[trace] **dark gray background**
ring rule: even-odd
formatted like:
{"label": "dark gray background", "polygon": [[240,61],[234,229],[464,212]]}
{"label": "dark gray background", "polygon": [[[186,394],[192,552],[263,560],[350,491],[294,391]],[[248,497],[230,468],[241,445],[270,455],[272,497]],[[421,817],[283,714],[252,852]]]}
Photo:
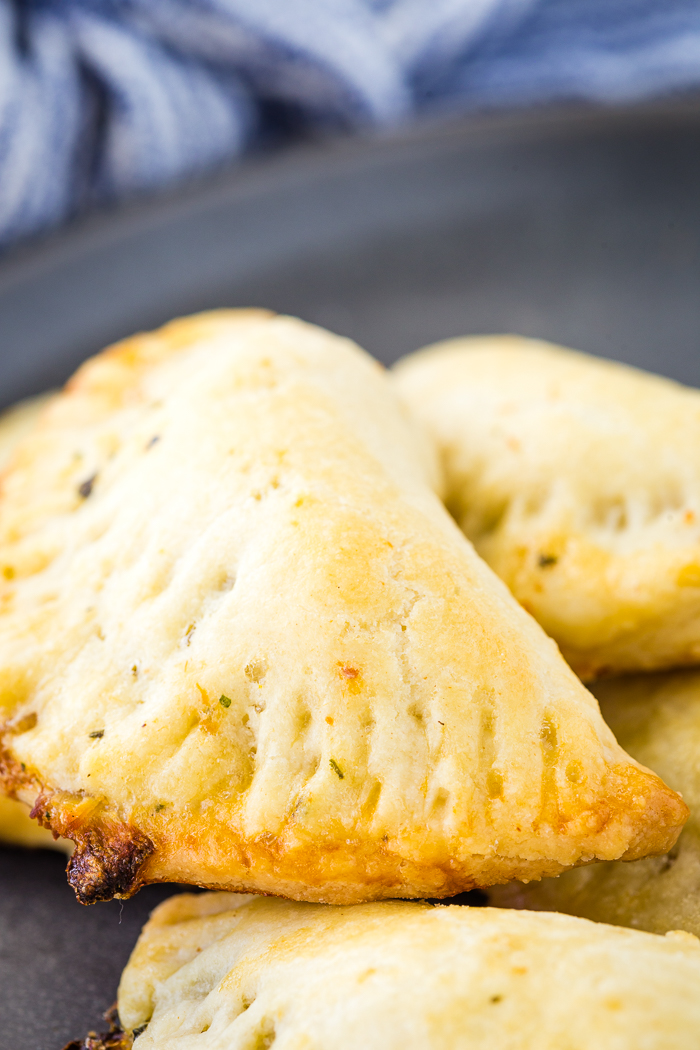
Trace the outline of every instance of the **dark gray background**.
{"label": "dark gray background", "polygon": [[466,332],[511,330],[544,337],[652,368],[700,385],[700,195],[700,101],[633,112],[534,114],[435,125],[392,139],[342,142],[253,163],[179,195],[87,221],[72,232],[0,265],[0,404],[61,381],[86,356],[109,341],[192,310],[221,305],[263,305],[297,314],[354,337],[386,362],[428,341]]}
{"label": "dark gray background", "polygon": [[[513,331],[547,338],[640,365],[700,386],[700,102],[630,112],[535,114],[432,125],[394,138],[335,143],[256,162],[175,195],[87,220],[67,233],[16,254],[0,265],[0,405],[61,382],[85,356],[111,340],[192,310],[221,305],[262,305],[297,314],[352,336],[387,363],[426,342],[466,332]],[[66,885],[60,856],[0,850],[0,1050],[58,1050],[66,1041],[99,1024],[101,1012],[114,1001],[119,975],[149,909],[171,889],[149,887],[130,902],[81,908]]]}

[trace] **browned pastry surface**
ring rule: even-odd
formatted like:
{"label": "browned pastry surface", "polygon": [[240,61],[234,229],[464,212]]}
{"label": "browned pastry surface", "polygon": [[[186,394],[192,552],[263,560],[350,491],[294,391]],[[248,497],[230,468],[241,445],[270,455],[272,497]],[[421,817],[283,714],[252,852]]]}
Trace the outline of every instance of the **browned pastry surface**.
{"label": "browned pastry surface", "polygon": [[18,446],[0,498],[0,708],[4,724],[4,786],[33,807],[45,827],[77,843],[69,877],[83,902],[128,895],[145,881],[180,881],[340,904],[393,896],[436,897],[511,879],[551,874],[597,858],[633,858],[668,850],[688,812],[679,797],[622,751],[600,716],[596,701],[566,666],[557,649],[465,540],[434,494],[436,479],[428,444],[410,428],[380,367],[352,343],[296,320],[253,310],[191,317],[119,344],[87,363],[48,408],[39,427]]}

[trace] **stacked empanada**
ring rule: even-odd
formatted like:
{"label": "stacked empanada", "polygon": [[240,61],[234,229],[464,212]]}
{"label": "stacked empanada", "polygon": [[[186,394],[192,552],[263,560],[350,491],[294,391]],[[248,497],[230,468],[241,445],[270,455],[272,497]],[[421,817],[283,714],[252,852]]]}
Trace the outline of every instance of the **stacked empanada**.
{"label": "stacked empanada", "polygon": [[[460,490],[440,433],[425,433],[410,419],[383,370],[354,344],[297,320],[254,310],[199,314],[118,344],[86,363],[15,448],[0,478],[1,781],[52,833],[76,843],[68,877],[83,903],[131,895],[146,881],[176,881],[323,903],[313,907],[209,895],[169,905],[147,930],[124,980],[123,1020],[131,1030],[150,1019],[154,992],[156,1013],[138,1046],[192,1045],[262,1047],[411,1042],[421,1046],[559,1048],[572,1017],[581,1018],[571,1047],[620,1046],[624,1031],[657,1032],[648,1047],[687,1046],[700,1018],[672,1000],[648,1007],[674,985],[684,996],[700,965],[694,937],[665,941],[568,918],[402,904],[332,909],[390,897],[445,897],[476,887],[554,876],[576,866],[667,855],[689,814],[681,796],[619,746],[593,698],[544,632],[462,534],[437,497],[443,491],[462,523],[491,521],[474,539],[499,572],[503,569],[481,534],[512,537],[527,516],[494,511],[490,482]],[[588,602],[565,650],[580,673],[627,666],[639,650],[641,667],[694,658],[695,605],[679,596],[690,555],[683,546],[674,583],[630,598],[633,566],[648,564],[651,541],[644,518],[639,550],[607,560],[629,586],[623,601]],[[498,442],[484,439],[471,475],[498,473]],[[693,531],[675,519],[651,531],[663,550]],[[538,572],[565,563],[569,533],[554,550],[551,527]],[[314,957],[322,943],[340,976],[331,995]],[[545,959],[556,957],[573,1014],[548,980]],[[398,385],[415,416],[431,419],[406,393],[417,362],[405,364]],[[504,479],[496,499],[524,507],[531,494],[508,496]],[[423,989],[401,1024],[395,1019],[418,985]],[[481,396],[480,431],[490,434],[487,399]],[[584,571],[573,556],[564,581]],[[548,444],[538,437],[528,456]]]}
{"label": "stacked empanada", "polygon": [[119,1014],[127,1029],[139,1031],[136,1050],[174,1049],[241,1050],[274,1046],[278,1050],[336,1047],[340,1050],[663,1050],[697,1050],[700,1027],[700,940],[684,932],[658,937],[559,915],[401,902],[335,907],[217,894],[175,896],[157,909],[142,934],[120,983]]}
{"label": "stacked empanada", "polygon": [[585,679],[604,674],[667,668],[700,662],[700,392],[626,366],[533,340],[504,336],[450,340],[409,356],[396,367],[395,383],[404,402],[434,440],[445,470],[445,499],[459,524],[482,556],[559,645],[568,662]]}
{"label": "stacked empanada", "polygon": [[[655,376],[536,341],[509,337],[475,337],[440,343],[402,361],[394,373],[402,400],[430,434],[443,461],[446,502],[477,549],[559,644],[573,667],[584,677],[698,664],[700,655],[700,393]],[[604,717],[626,749],[669,781],[691,807],[691,817],[678,843],[668,854],[630,864],[597,864],[550,879],[491,890],[490,899],[499,905],[562,911],[657,932],[678,928],[700,933],[700,672],[680,671],[664,674],[638,674],[597,684]]]}

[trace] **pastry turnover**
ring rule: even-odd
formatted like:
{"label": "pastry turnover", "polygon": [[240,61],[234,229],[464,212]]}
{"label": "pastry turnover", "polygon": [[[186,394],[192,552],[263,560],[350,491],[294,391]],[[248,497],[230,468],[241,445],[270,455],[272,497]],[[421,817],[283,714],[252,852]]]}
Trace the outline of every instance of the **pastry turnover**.
{"label": "pastry turnover", "polygon": [[596,688],[604,715],[621,742],[637,759],[652,766],[682,794],[692,813],[677,843],[668,855],[625,864],[615,863],[599,864],[525,886],[518,882],[494,891],[494,902],[502,905],[564,911],[602,921],[658,932],[681,928],[700,935],[700,673],[686,671],[672,674],[635,676],[627,680],[601,682]]}
{"label": "pastry turnover", "polygon": [[0,704],[4,710],[4,781],[18,796],[34,805],[46,826],[77,843],[68,876],[83,902],[130,894],[144,881],[173,880],[336,903],[400,896],[443,896],[513,878],[553,874],[578,863],[668,851],[688,813],[679,797],[624,753],[600,716],[597,703],[566,665],[554,645],[473,550],[432,492],[429,456],[403,417],[382,368],[350,342],[293,319],[246,311],[205,314],[123,342],[86,364],[44,415],[41,428],[19,448],[0,501]]}
{"label": "pastry turnover", "polygon": [[174,896],[157,909],[143,931],[121,980],[118,1004],[122,1024],[132,1030],[148,1024],[135,1041],[135,1050],[171,1050],[176,1047],[239,1050],[252,1048],[366,1050],[620,1050],[697,1050],[700,1027],[700,941],[685,932],[660,937],[559,915],[401,902],[335,907],[220,894]]}
{"label": "pastry turnover", "polygon": [[568,662],[585,679],[604,673],[673,667],[700,661],[700,393],[656,376],[534,340],[508,336],[455,339],[420,352],[400,362],[394,375],[402,400],[435,438],[446,470],[447,504],[474,546],[559,645]]}
{"label": "pastry turnover", "polygon": [[[29,808],[20,802],[0,795],[0,841],[13,845],[66,848],[71,845],[65,840],[55,841],[53,835],[29,816]],[[0,414],[0,477],[11,461],[13,449],[20,439],[30,432],[46,399],[44,395],[21,403]]]}

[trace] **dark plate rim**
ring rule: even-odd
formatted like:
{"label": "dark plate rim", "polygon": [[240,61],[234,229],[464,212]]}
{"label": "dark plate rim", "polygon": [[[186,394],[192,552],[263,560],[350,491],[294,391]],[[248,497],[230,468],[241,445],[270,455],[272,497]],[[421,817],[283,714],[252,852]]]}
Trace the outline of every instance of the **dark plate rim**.
{"label": "dark plate rim", "polygon": [[186,215],[194,216],[224,203],[244,202],[317,177],[398,160],[403,153],[407,162],[431,142],[442,152],[463,151],[465,143],[477,150],[502,143],[573,138],[586,134],[610,134],[663,127],[696,119],[700,113],[700,92],[672,99],[613,106],[583,105],[579,103],[465,115],[446,114],[418,119],[408,127],[363,132],[359,134],[316,138],[293,146],[251,154],[206,175],[88,211],[64,225],[9,247],[0,256],[0,296],[95,249],[126,241],[135,233],[164,227]]}

